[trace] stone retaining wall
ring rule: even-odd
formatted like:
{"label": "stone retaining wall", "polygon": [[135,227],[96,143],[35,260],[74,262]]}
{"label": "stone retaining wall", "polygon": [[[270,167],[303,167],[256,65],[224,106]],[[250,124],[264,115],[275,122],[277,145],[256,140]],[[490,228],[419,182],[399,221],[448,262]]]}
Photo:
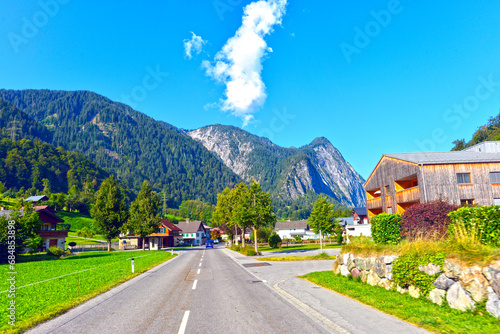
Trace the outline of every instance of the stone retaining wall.
{"label": "stone retaining wall", "polygon": [[[442,267],[431,263],[425,266],[420,266],[419,270],[430,275],[441,274],[433,283],[434,288],[426,298],[439,305],[446,301],[450,307],[464,311],[475,308],[475,303],[485,301],[487,312],[500,319],[500,260],[482,268],[478,266],[463,267],[446,259]],[[374,286],[381,286],[388,290],[395,290],[401,293],[408,293],[413,297],[418,298],[421,294],[418,288],[413,286],[403,287],[395,284],[392,280],[392,264],[398,256],[384,256],[363,258],[349,253],[345,253],[338,256],[334,263],[333,269],[334,273],[346,276],[360,277],[361,281]]]}

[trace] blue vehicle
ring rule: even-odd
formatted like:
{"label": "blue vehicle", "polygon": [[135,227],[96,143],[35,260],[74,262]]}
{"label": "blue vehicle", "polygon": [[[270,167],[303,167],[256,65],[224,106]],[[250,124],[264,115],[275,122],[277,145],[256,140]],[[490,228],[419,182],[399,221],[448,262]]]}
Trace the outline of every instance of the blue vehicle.
{"label": "blue vehicle", "polygon": [[206,243],[206,248],[213,248],[213,241],[211,240],[207,240]]}

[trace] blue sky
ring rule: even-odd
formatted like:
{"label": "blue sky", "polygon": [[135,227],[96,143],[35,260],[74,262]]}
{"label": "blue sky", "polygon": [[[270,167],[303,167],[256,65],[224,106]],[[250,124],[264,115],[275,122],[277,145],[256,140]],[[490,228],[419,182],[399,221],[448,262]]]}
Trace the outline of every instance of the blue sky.
{"label": "blue sky", "polygon": [[[412,1],[287,1],[278,23],[269,25],[274,29],[263,36],[265,48],[254,67],[265,88],[247,111],[222,110],[227,82],[207,73],[216,56],[241,27],[245,8],[251,1],[226,0],[188,1],[81,1],[71,0],[21,1],[7,0],[0,3],[0,88],[21,89],[90,90],[122,103],[135,92],[135,99],[129,99],[134,108],[158,120],[162,120],[184,129],[194,129],[215,123],[242,126],[245,114],[252,117],[245,130],[268,137],[278,145],[300,147],[320,136],[326,136],[362,176],[367,178],[383,153],[450,150],[454,139],[470,138],[475,130],[500,110],[500,3],[496,1],[442,1],[438,2]],[[191,38],[192,32],[206,41],[200,53],[193,52],[191,59],[186,56],[183,41]],[[156,80],[152,77],[144,80],[152,72],[157,72]]]}

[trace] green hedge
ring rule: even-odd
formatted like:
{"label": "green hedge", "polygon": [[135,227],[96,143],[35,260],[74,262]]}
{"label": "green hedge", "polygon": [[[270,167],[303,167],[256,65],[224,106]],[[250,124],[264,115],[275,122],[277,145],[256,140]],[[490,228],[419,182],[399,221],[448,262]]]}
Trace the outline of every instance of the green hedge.
{"label": "green hedge", "polygon": [[455,235],[457,227],[464,227],[467,232],[471,234],[475,234],[479,237],[482,244],[496,246],[500,246],[500,206],[483,206],[479,207],[462,207],[448,214],[451,220],[449,227],[449,235]]}
{"label": "green hedge", "polygon": [[375,216],[371,219],[371,231],[372,237],[375,243],[384,244],[397,244],[401,239],[401,232],[400,234],[401,226],[401,214],[392,214],[382,213]]}

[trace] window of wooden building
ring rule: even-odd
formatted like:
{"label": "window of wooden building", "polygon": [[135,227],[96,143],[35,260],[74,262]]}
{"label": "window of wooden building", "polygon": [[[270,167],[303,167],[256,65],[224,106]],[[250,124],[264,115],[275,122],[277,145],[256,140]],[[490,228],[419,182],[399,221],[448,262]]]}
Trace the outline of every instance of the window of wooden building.
{"label": "window of wooden building", "polygon": [[490,172],[490,180],[492,184],[500,184],[500,172]]}
{"label": "window of wooden building", "polygon": [[475,204],[475,200],[473,199],[461,199],[460,202],[461,202],[461,206],[473,205]]}
{"label": "window of wooden building", "polygon": [[457,173],[457,180],[458,184],[471,184],[471,182],[470,173]]}

